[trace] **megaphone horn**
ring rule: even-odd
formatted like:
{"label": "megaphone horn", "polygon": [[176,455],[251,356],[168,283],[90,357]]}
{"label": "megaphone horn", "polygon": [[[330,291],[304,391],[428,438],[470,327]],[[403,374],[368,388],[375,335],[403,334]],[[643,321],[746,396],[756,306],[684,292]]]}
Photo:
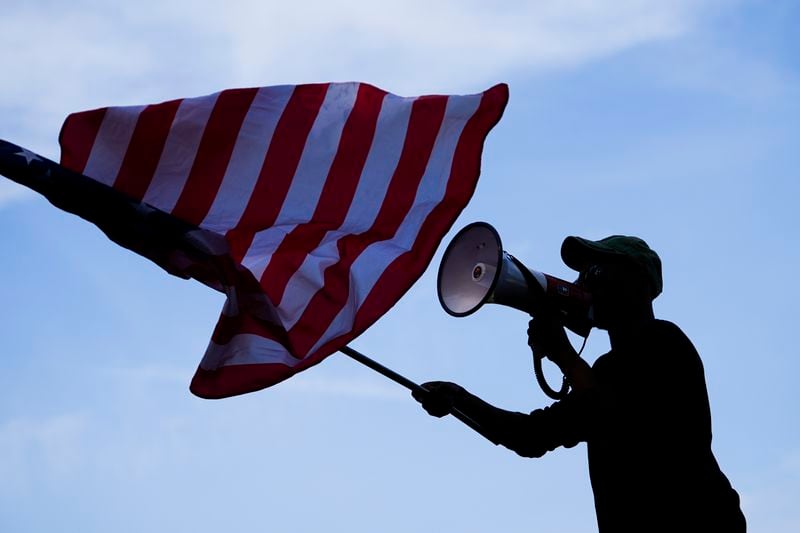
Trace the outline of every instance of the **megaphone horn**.
{"label": "megaphone horn", "polygon": [[489,223],[476,222],[468,225],[458,232],[446,249],[439,269],[437,286],[440,303],[448,314],[458,317],[470,315],[488,302],[512,307],[535,316],[545,312],[555,313],[565,327],[586,338],[592,326],[591,300],[588,292],[574,284],[526,267],[522,262],[503,250],[499,234]]}

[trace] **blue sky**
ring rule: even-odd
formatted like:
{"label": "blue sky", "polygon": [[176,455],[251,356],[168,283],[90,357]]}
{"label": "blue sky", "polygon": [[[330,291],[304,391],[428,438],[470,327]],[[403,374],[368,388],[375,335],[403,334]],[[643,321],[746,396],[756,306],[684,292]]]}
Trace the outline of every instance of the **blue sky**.
{"label": "blue sky", "polygon": [[[0,53],[0,136],[56,159],[58,127],[69,112],[108,105],[138,104],[209,93],[228,87],[323,81],[364,80],[399,94],[472,93],[506,81],[512,94],[506,114],[487,140],[479,189],[452,231],[474,220],[488,220],[500,230],[506,248],[532,267],[569,279],[573,274],[559,262],[558,247],[566,234],[597,238],[616,233],[641,235],[664,261],[665,291],[655,302],[657,316],[677,322],[695,343],[704,361],[714,422],[714,452],[741,497],[751,530],[781,533],[800,530],[800,393],[795,385],[800,366],[795,345],[799,222],[797,209],[800,123],[800,5],[789,0],[612,1],[506,2],[501,10],[478,2],[227,2],[144,1],[134,4],[81,0],[67,4],[41,0],[4,6]],[[0,219],[3,364],[0,385],[0,531],[405,531],[418,528],[445,531],[592,531],[595,520],[583,445],[529,461],[490,444],[453,419],[433,420],[400,387],[339,354],[274,388],[237,398],[211,402],[192,397],[187,388],[224,299],[198,283],[169,277],[151,263],[113,245],[96,229],[4,179],[0,183]],[[450,318],[438,305],[434,285],[441,249],[426,273],[404,299],[351,345],[415,380],[445,379],[458,382],[495,405],[524,412],[549,403],[533,380],[525,334],[527,318],[517,311],[492,305],[465,319]],[[584,353],[591,362],[609,347],[604,333],[593,332]]]}

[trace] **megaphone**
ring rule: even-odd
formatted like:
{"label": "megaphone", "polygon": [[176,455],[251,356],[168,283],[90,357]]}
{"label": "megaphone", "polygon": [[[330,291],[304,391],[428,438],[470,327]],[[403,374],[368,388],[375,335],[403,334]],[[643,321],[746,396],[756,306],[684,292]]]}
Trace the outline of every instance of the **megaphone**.
{"label": "megaphone", "polygon": [[437,282],[439,301],[448,314],[458,317],[470,315],[487,303],[501,304],[526,312],[533,316],[542,313],[551,313],[566,327],[578,335],[586,337],[592,327],[591,297],[588,292],[574,284],[544,273],[528,268],[517,259],[503,249],[499,234],[489,223],[475,222],[461,229],[447,247],[440,265]]}
{"label": "megaphone", "polygon": [[[470,315],[487,303],[505,305],[525,312],[533,316],[547,313],[573,332],[583,337],[587,337],[593,325],[591,301],[590,294],[577,285],[538,271],[527,268],[523,263],[504,250],[499,234],[489,223],[475,222],[460,230],[446,248],[438,273],[437,291],[440,303],[448,314],[458,317]],[[537,380],[546,394],[555,399],[562,399],[570,389],[566,377],[559,392],[551,389],[544,378],[541,369],[541,354],[534,354],[534,368]]]}

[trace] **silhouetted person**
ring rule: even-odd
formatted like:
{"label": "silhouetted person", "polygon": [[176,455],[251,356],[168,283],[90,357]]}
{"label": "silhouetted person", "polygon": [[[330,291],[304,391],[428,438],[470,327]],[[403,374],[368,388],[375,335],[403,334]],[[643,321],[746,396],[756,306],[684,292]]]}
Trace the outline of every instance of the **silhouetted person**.
{"label": "silhouetted person", "polygon": [[560,366],[573,388],[566,398],[526,415],[495,408],[454,383],[432,382],[422,385],[430,392],[414,396],[432,416],[442,417],[454,407],[476,421],[502,445],[525,457],[538,457],[560,446],[571,447],[585,441],[598,524],[600,532],[745,532],[746,526],[736,493],[720,469],[711,449],[711,418],[702,362],[692,343],[676,325],[654,318],[652,301],[662,290],[661,261],[643,240],[633,237],[613,236],[596,242],[570,236],[563,242],[561,253],[565,264],[579,272],[578,283],[591,293],[595,326],[608,331],[611,349],[590,367],[572,348],[561,325],[543,316],[532,320],[528,332],[530,346]]}

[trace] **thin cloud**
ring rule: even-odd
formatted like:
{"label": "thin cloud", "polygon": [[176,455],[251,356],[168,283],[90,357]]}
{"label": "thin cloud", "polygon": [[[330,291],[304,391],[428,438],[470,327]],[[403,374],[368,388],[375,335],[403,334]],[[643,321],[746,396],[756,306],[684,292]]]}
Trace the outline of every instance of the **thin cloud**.
{"label": "thin cloud", "polygon": [[84,454],[84,438],[89,425],[87,417],[81,413],[69,413],[41,419],[27,418],[6,421],[0,425],[0,476],[4,481],[3,486],[8,490],[19,490],[28,487],[34,475],[43,474],[49,478],[59,478],[71,475],[80,469],[86,458]]}
{"label": "thin cloud", "polygon": [[367,399],[408,401],[410,393],[404,388],[399,385],[385,381],[384,377],[376,376],[371,379],[326,376],[322,378],[318,378],[306,376],[296,376],[278,386],[278,390],[294,394],[298,393],[304,395],[313,394],[318,395]]}
{"label": "thin cloud", "polygon": [[379,81],[394,91],[413,93],[433,87],[439,90],[479,90],[514,71],[568,66],[611,54],[646,42],[675,37],[686,31],[703,12],[707,2],[658,2],[642,0],[595,2],[568,0],[541,2],[506,2],[499,8],[476,2],[450,1],[432,3],[421,0],[386,5],[352,0],[334,3],[317,0],[306,1],[303,10],[294,5],[247,0],[225,11],[217,21],[228,29],[233,67],[241,78],[287,76],[290,80],[303,79],[355,77]]}
{"label": "thin cloud", "polygon": [[121,382],[131,383],[144,388],[148,385],[160,385],[167,384],[171,386],[178,384],[187,384],[192,372],[184,368],[161,365],[150,364],[142,366],[114,367],[103,368],[99,372],[103,376]]}
{"label": "thin cloud", "polygon": [[[408,400],[409,394],[404,388],[377,375],[368,377],[334,376],[315,377],[305,374],[301,374],[270,389],[265,390],[262,394],[274,394],[335,396],[341,398],[365,398],[385,400]],[[129,384],[137,388],[187,386],[194,370],[173,366],[149,364],[141,366],[113,367],[103,369],[99,372],[105,377],[112,379],[121,384]]]}
{"label": "thin cloud", "polygon": [[505,2],[501,10],[479,2],[414,0],[390,4],[350,0],[336,3],[314,0],[291,3],[259,0],[193,2],[149,0],[134,5],[113,5],[87,0],[66,4],[46,1],[30,2],[6,9],[0,47],[5,80],[0,89],[0,108],[7,119],[0,123],[0,136],[31,144],[51,156],[57,152],[56,135],[66,113],[86,108],[137,103],[202,94],[231,86],[355,79],[369,81],[401,95],[428,92],[478,92],[514,73],[574,65],[655,40],[674,38],[689,29],[716,0],[667,2],[652,0]]}

